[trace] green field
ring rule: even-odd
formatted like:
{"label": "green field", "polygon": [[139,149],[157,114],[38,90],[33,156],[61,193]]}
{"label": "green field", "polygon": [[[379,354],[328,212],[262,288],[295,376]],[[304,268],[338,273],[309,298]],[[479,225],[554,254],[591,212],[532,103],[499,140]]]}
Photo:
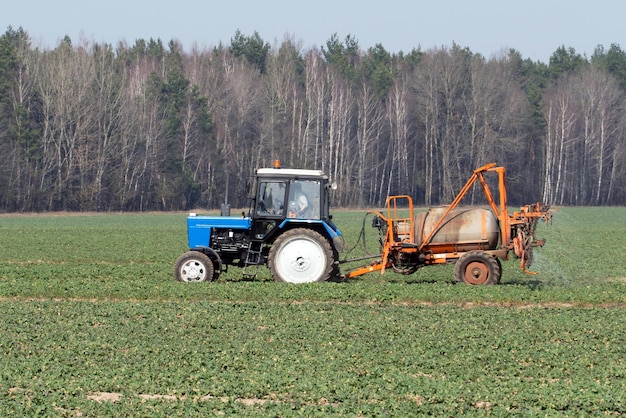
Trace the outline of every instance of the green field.
{"label": "green field", "polygon": [[[541,225],[537,236],[547,238],[546,246],[535,252],[534,275],[523,274],[514,260],[503,263],[502,285],[474,287],[453,284],[452,266],[427,267],[410,276],[374,273],[345,283],[320,283],[296,286],[273,282],[264,267],[255,281],[243,281],[240,269],[232,268],[215,283],[184,284],[173,281],[173,263],[186,248],[185,214],[125,214],[0,216],[0,416],[325,416],[506,415],[577,416],[626,414],[626,208],[563,208],[556,212],[552,226]],[[336,212],[334,218],[352,247],[358,235],[365,212]],[[366,225],[371,251],[376,251],[374,230]],[[359,247],[345,257],[364,255]]]}

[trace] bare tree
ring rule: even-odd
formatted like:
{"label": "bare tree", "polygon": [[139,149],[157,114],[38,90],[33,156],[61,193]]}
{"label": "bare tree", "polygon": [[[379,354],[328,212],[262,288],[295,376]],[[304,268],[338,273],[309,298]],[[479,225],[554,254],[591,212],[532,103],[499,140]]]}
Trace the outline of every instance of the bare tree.
{"label": "bare tree", "polygon": [[313,151],[311,152],[305,152],[303,164],[308,167],[312,162],[317,167],[323,169],[325,161],[322,158],[321,147],[326,131],[326,110],[329,98],[329,86],[327,77],[325,77],[325,68],[321,54],[317,51],[310,51],[305,57],[305,100],[306,104],[304,128],[304,149]]}
{"label": "bare tree", "polygon": [[572,151],[573,145],[578,141],[576,128],[577,116],[577,110],[568,86],[568,78],[562,78],[546,93],[546,114],[547,126],[545,166],[544,171],[545,175],[544,188],[542,200],[548,203],[562,204],[566,194],[566,186],[565,181],[572,161],[568,157]]}
{"label": "bare tree", "polygon": [[[93,173],[90,187],[85,187],[90,191],[88,199],[91,203],[91,209],[100,210],[111,207],[111,197],[120,191],[119,187],[107,173],[113,172],[121,151],[123,120],[127,96],[124,92],[124,87],[117,71],[114,52],[109,45],[95,45],[92,52],[94,76],[92,91],[93,110],[94,110],[92,137],[93,144],[90,148],[88,165]],[[109,187],[108,193],[104,190]]]}
{"label": "bare tree", "polygon": [[[337,179],[344,190],[349,190],[351,174],[345,172],[347,160],[353,155],[351,140],[353,136],[354,98],[351,86],[334,70],[329,68],[327,74],[329,82],[330,90],[328,109],[328,125],[327,142],[322,145],[322,156],[323,162],[322,167],[329,173],[332,178]],[[341,204],[347,204],[346,194],[341,194]]]}
{"label": "bare tree", "polygon": [[257,69],[249,65],[242,59],[236,58],[226,51],[222,51],[213,58],[214,70],[223,72],[223,77],[218,88],[212,93],[208,94],[208,108],[213,117],[216,140],[216,149],[225,163],[222,167],[223,177],[215,179],[221,190],[225,189],[227,176],[229,180],[229,187],[234,187],[237,193],[232,195],[240,196],[239,205],[245,205],[246,186],[249,179],[248,175],[257,167],[269,164],[272,157],[261,144],[260,139],[261,128],[262,92],[261,76]]}
{"label": "bare tree", "polygon": [[372,169],[377,166],[374,144],[381,135],[384,119],[383,109],[377,96],[367,81],[363,80],[356,94],[357,127],[353,147],[357,158],[352,158],[347,161],[346,175],[356,187],[353,187],[348,196],[349,200],[361,206],[371,202],[371,198],[366,202],[366,193],[371,196],[372,186],[375,182]]}
{"label": "bare tree", "polygon": [[608,203],[614,178],[616,159],[616,149],[623,138],[624,130],[623,103],[624,95],[615,79],[604,71],[589,65],[577,73],[561,76],[546,95],[546,112],[548,123],[546,142],[546,158],[544,196],[545,201],[561,204],[568,203],[581,205],[590,204],[598,205]]}
{"label": "bare tree", "polygon": [[[467,92],[464,96],[464,109],[469,127],[468,136],[468,145],[465,150],[466,167],[470,170],[488,163],[507,161],[511,159],[521,161],[526,159],[526,135],[523,131],[522,127],[528,126],[530,115],[528,105],[520,82],[512,72],[508,54],[486,61],[481,55],[474,55],[471,60],[470,69],[471,81]],[[471,201],[475,199],[474,189],[471,196]],[[514,171],[519,171],[520,166],[516,166]]]}
{"label": "bare tree", "polygon": [[616,162],[614,158],[614,150],[623,131],[623,103],[625,98],[617,80],[612,76],[594,66],[582,70],[581,75],[572,79],[572,91],[578,93],[581,111],[580,113],[582,130],[581,138],[576,151],[579,190],[575,193],[574,200],[575,204],[591,204],[595,205],[606,204],[611,193],[610,189],[613,166]]}
{"label": "bare tree", "polygon": [[52,209],[80,209],[80,192],[87,180],[83,175],[88,168],[87,152],[90,145],[90,131],[93,127],[93,104],[90,94],[95,72],[85,44],[74,49],[66,38],[54,51],[48,53],[45,58],[45,64],[38,80],[38,92],[42,100],[44,121],[42,136],[43,150],[43,168],[41,175],[40,189],[49,191],[48,207]]}
{"label": "bare tree", "polygon": [[286,37],[277,50],[273,50],[268,56],[265,77],[264,104],[264,124],[261,137],[269,140],[269,153],[276,158],[282,158],[290,166],[301,166],[305,143],[300,126],[303,109],[299,70],[303,64],[300,54],[300,47],[292,38]]}
{"label": "bare tree", "polygon": [[[396,166],[389,173],[396,173],[397,183],[394,194],[401,193],[411,193],[415,191],[414,178],[410,172],[410,161],[416,158],[419,151],[416,141],[411,141],[410,119],[409,84],[408,75],[402,70],[395,78],[387,96],[387,104],[386,109],[389,128],[389,144],[393,147],[392,160]],[[386,194],[390,194],[393,176],[390,174],[390,176]],[[383,202],[384,196],[380,196],[380,202]]]}
{"label": "bare tree", "polygon": [[463,162],[464,156],[468,151],[468,140],[464,131],[466,115],[462,107],[463,99],[468,83],[468,52],[455,45],[450,51],[444,48],[427,52],[420,63],[415,76],[415,87],[417,96],[419,121],[424,127],[424,136],[425,148],[424,157],[425,203],[429,205],[436,202],[451,200],[466,176],[466,168]]}
{"label": "bare tree", "polygon": [[438,193],[435,189],[441,183],[441,173],[440,166],[437,162],[439,146],[441,139],[440,127],[442,118],[441,111],[441,100],[440,91],[442,64],[441,56],[444,52],[434,53],[429,51],[423,58],[415,73],[413,80],[415,84],[417,112],[419,123],[423,126],[424,148],[422,155],[422,176],[424,180],[424,204],[429,205],[434,203],[434,196]]}

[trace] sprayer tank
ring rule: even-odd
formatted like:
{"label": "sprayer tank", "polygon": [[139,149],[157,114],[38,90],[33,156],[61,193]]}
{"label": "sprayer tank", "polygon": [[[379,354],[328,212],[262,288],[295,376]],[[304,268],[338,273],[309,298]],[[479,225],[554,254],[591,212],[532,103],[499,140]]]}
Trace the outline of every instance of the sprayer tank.
{"label": "sprayer tank", "polygon": [[[497,248],[500,236],[500,230],[497,218],[491,210],[487,209],[475,208],[459,208],[451,210],[434,233],[429,241],[428,246],[438,247],[440,246],[453,247],[455,251],[468,251],[476,249],[487,250],[493,250]],[[446,207],[430,208],[427,212],[416,215],[414,226],[416,244],[421,245],[429,236],[445,212]]]}

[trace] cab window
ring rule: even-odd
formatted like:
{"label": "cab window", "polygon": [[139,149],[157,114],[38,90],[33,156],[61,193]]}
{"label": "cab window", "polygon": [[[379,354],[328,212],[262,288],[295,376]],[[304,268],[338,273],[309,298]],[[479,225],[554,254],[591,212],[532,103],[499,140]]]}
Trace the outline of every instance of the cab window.
{"label": "cab window", "polygon": [[259,183],[259,191],[258,196],[259,196],[256,207],[256,214],[259,216],[274,216],[281,217],[284,213],[284,207],[286,184],[287,183],[274,181],[264,181]]}
{"label": "cab window", "polygon": [[315,219],[320,219],[320,198],[321,186],[319,180],[293,180],[290,184],[288,206],[288,217],[292,218]]}

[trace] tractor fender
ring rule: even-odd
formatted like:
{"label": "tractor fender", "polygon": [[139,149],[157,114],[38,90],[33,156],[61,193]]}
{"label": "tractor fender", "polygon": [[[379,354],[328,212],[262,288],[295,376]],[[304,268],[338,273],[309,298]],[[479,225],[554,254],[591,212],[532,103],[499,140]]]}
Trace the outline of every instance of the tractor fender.
{"label": "tractor fender", "polygon": [[293,227],[308,228],[321,231],[322,230],[324,231],[326,236],[332,244],[337,252],[341,252],[343,249],[343,237],[340,231],[334,228],[325,221],[323,220],[313,220],[291,219],[284,219],[279,226],[281,230],[293,228]]}
{"label": "tractor fender", "polygon": [[201,252],[205,254],[213,261],[215,274],[219,275],[222,271],[222,260],[219,254],[213,248],[205,246],[201,246],[194,249]]}

